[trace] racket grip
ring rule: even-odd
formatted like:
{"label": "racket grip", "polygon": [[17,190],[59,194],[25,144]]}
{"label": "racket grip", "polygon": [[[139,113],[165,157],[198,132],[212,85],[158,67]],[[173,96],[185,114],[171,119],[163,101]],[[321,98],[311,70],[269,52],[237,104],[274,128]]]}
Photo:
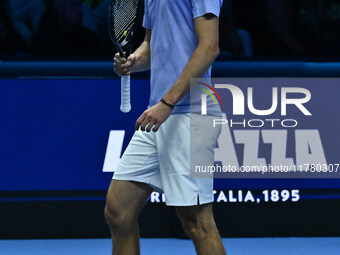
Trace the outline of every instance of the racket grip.
{"label": "racket grip", "polygon": [[130,95],[130,75],[126,75],[121,77],[121,103],[120,110],[125,113],[129,112],[131,110]]}

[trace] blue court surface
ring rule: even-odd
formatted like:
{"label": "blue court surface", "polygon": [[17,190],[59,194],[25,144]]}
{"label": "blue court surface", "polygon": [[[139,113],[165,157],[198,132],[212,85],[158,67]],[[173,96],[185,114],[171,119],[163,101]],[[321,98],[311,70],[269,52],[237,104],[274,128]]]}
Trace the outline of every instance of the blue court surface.
{"label": "blue court surface", "polygon": [[[228,255],[321,255],[340,255],[340,237],[335,238],[224,238],[223,242],[227,250]],[[84,255],[106,255],[111,254],[111,240],[107,239],[61,239],[59,240],[0,240],[0,255],[7,255],[75,255],[79,254]],[[196,254],[193,245],[190,240],[168,239],[141,239],[141,255],[192,255]]]}

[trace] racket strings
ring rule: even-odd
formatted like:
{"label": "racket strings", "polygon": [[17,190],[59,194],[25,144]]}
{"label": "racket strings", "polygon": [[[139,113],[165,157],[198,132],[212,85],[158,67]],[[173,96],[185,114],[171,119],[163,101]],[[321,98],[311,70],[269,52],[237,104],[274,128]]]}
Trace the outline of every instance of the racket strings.
{"label": "racket strings", "polygon": [[127,31],[133,26],[133,22],[135,17],[133,16],[129,18],[131,19],[125,20],[123,21],[126,22],[124,25],[116,25],[114,29],[115,33],[115,36],[119,42],[124,36],[125,31]]}
{"label": "racket strings", "polygon": [[114,31],[114,34],[116,38],[119,42],[123,41],[125,36],[125,31],[127,31],[132,28],[135,19],[137,15],[138,0],[133,1],[131,0],[124,0],[122,1],[116,1],[113,7],[113,8],[111,16],[113,19],[111,20]]}
{"label": "racket strings", "polygon": [[118,33],[115,33],[115,35],[118,41],[121,42],[123,41],[125,37],[124,32],[129,30],[132,28],[133,24],[133,21],[132,23],[131,21],[129,25],[122,28],[121,29]]}

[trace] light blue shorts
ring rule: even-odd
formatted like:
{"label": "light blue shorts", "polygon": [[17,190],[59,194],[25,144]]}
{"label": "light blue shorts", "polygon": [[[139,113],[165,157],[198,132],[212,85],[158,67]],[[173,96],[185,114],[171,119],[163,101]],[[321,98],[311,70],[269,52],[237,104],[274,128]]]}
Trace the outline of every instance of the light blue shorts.
{"label": "light blue shorts", "polygon": [[[213,179],[211,176],[207,178],[195,178],[190,173],[190,154],[194,153],[196,158],[203,159],[208,166],[214,163],[214,151],[218,137],[221,131],[220,127],[207,130],[199,127],[203,123],[212,123],[214,117],[195,114],[186,113],[184,114],[173,114],[163,123],[158,131],[148,133],[140,130],[136,131],[124,153],[114,174],[112,179],[119,180],[124,180],[140,182],[149,184],[155,191],[164,192],[167,206],[190,206],[209,203],[213,202]],[[195,142],[195,149],[190,144],[190,140]],[[195,122],[200,124],[193,128]]]}

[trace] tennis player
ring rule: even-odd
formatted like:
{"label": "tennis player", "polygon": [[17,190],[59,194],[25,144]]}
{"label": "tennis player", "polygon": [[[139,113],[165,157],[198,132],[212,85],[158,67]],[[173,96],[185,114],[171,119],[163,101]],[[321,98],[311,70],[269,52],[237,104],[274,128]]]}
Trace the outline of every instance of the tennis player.
{"label": "tennis player", "polygon": [[[193,178],[190,174],[190,139],[198,140],[201,147],[197,150],[206,161],[213,163],[214,159],[214,148],[221,129],[216,128],[207,133],[198,129],[194,134],[190,133],[190,119],[194,114],[190,113],[190,79],[194,77],[210,78],[211,66],[219,52],[218,21],[222,0],[145,0],[145,12],[143,22],[146,32],[145,40],[135,52],[129,56],[127,60],[117,54],[114,59],[114,70],[119,75],[125,75],[135,72],[151,69],[151,92],[149,106],[136,121],[136,131],[125,152],[116,170],[108,192],[105,214],[106,219],[111,229],[113,244],[113,255],[134,255],[139,254],[139,234],[137,221],[139,213],[148,198],[153,191],[164,192],[167,205],[176,207],[177,213],[188,236],[193,240],[198,255],[219,255],[226,254],[218,231],[216,227],[212,212],[213,192],[213,178]],[[195,118],[199,118],[204,117],[196,113]]]}

